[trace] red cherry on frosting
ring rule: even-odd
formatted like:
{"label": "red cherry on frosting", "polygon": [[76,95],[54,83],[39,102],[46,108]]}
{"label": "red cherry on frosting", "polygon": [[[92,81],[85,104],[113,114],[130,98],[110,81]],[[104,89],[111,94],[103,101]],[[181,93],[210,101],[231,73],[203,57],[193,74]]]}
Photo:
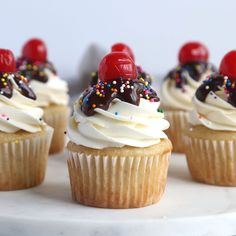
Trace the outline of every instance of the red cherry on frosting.
{"label": "red cherry on frosting", "polygon": [[41,62],[45,62],[47,58],[47,49],[46,45],[41,39],[33,38],[29,40],[28,40],[23,47],[22,52],[23,57],[33,62],[37,62],[35,61]]}
{"label": "red cherry on frosting", "polygon": [[188,42],[182,46],[179,52],[179,61],[182,65],[183,64],[190,62],[205,61],[207,61],[209,57],[209,53],[208,50],[205,45],[204,45],[199,42]]}
{"label": "red cherry on frosting", "polygon": [[227,76],[232,80],[236,81],[236,50],[232,50],[225,55],[221,61],[219,71],[221,75]]}
{"label": "red cherry on frosting", "polygon": [[120,77],[127,79],[129,78],[134,80],[137,76],[137,70],[135,65],[133,61],[126,53],[122,52],[111,52],[104,57],[101,62],[100,62],[98,71],[99,77],[101,81],[107,81],[116,79]]}
{"label": "red cherry on frosting", "polygon": [[134,53],[133,52],[131,48],[127,45],[123,43],[115,43],[117,44],[113,44],[111,48],[111,51],[114,52],[122,52],[126,53],[130,56],[133,61],[135,61]]}
{"label": "red cherry on frosting", "polygon": [[7,49],[0,49],[0,72],[9,72],[7,73],[15,72],[16,70],[16,64],[14,56],[12,52],[13,51],[11,51]]}

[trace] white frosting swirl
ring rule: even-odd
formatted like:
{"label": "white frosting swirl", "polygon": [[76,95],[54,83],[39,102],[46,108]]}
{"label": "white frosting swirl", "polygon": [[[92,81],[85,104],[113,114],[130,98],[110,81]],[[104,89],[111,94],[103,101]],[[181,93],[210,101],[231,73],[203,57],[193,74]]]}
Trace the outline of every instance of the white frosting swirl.
{"label": "white frosting swirl", "polygon": [[193,99],[194,110],[190,114],[190,123],[193,125],[203,125],[210,129],[214,130],[229,131],[236,131],[236,108],[229,103],[227,101],[227,95],[224,93],[223,88],[219,91],[215,92],[215,93],[211,91],[207,96],[205,101],[203,102],[199,101],[195,95]]}
{"label": "white frosting swirl", "polygon": [[68,135],[71,141],[78,145],[82,145],[88,147],[96,149],[100,149],[108,147],[121,147],[125,146],[144,147],[150,146],[159,143],[161,139],[167,139],[166,134],[162,131],[169,127],[169,122],[164,119],[164,114],[157,111],[160,102],[151,102],[141,98],[139,106],[136,106],[122,101],[118,99],[114,99],[107,111],[96,107],[94,116],[86,116],[81,110],[77,101],[74,106],[74,114],[70,121],[68,129]]}
{"label": "white frosting swirl", "polygon": [[41,119],[43,115],[43,111],[41,108],[37,108],[38,104],[36,101],[31,99],[24,96],[18,91],[15,83],[13,82],[14,89],[13,90],[13,94],[11,98],[7,98],[6,96],[0,94],[0,131],[8,133],[14,133],[20,130],[23,130],[28,132],[33,133],[41,131],[45,124]]}
{"label": "white frosting swirl", "polygon": [[49,78],[47,82],[45,83],[32,79],[30,82],[30,84],[35,93],[37,97],[37,101],[38,101],[40,107],[46,107],[52,104],[57,105],[67,105],[69,100],[68,91],[68,86],[67,82],[61,79],[56,75],[49,70],[50,69],[45,69],[45,72]]}
{"label": "white frosting swirl", "polygon": [[175,109],[179,109],[188,111],[192,110],[192,98],[194,95],[197,88],[201,85],[202,81],[206,79],[212,72],[209,68],[205,73],[202,74],[199,80],[200,81],[197,81],[190,77],[189,73],[185,70],[185,74],[187,81],[187,82],[184,86],[184,90],[181,89],[176,87],[176,81],[170,78],[166,78],[163,82],[162,87],[162,91],[161,95],[162,103],[165,106]]}

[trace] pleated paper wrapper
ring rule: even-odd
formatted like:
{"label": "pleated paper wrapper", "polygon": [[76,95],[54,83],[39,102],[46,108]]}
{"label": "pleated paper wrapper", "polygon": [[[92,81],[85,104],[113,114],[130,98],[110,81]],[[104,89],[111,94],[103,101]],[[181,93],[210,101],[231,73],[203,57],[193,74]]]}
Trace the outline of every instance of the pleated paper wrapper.
{"label": "pleated paper wrapper", "polygon": [[45,112],[44,116],[43,118],[46,123],[54,129],[54,131],[51,144],[49,153],[52,154],[61,152],[64,149],[65,145],[65,131],[67,127],[67,124],[69,116],[70,109],[66,107],[65,108],[63,112],[59,111],[54,113],[52,112]]}
{"label": "pleated paper wrapper", "polygon": [[78,153],[70,151],[69,150],[68,165],[73,199],[81,204],[104,208],[132,208],[143,207],[155,203],[159,201],[165,189],[170,152],[166,152],[165,154],[156,156],[140,157],[136,156],[132,157],[103,156],[87,155],[83,153]]}
{"label": "pleated paper wrapper", "polygon": [[185,111],[167,111],[169,110],[165,111],[165,118],[170,122],[170,126],[169,129],[165,130],[165,132],[170,140],[171,140],[173,147],[173,152],[182,153],[184,153],[184,139],[183,130],[187,128],[189,125],[189,121],[188,123],[189,117],[189,112]]}
{"label": "pleated paper wrapper", "polygon": [[236,186],[236,140],[208,140],[200,138],[196,138],[187,136],[185,137],[186,149],[186,153],[189,170],[193,178],[197,181],[206,183],[214,185],[231,186]]}
{"label": "pleated paper wrapper", "polygon": [[51,141],[53,130],[51,127],[47,127],[45,133],[31,138],[21,139],[16,142],[12,142],[4,143],[0,144],[0,190],[11,190],[24,189],[39,185],[44,180],[47,162],[50,143]]}

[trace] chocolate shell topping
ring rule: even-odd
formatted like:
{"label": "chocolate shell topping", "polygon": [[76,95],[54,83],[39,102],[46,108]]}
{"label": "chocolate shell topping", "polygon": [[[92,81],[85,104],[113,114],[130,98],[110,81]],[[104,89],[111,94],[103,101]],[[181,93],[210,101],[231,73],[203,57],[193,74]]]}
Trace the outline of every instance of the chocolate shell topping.
{"label": "chocolate shell topping", "polygon": [[90,85],[91,87],[97,84],[99,80],[98,77],[98,71],[94,72],[91,73]]}
{"label": "chocolate shell topping", "polygon": [[80,101],[81,109],[86,116],[91,116],[95,113],[94,108],[100,108],[104,110],[108,109],[112,101],[116,98],[128,103],[138,106],[140,102],[140,97],[148,100],[151,102],[158,102],[159,99],[155,91],[151,88],[149,83],[143,79],[142,80],[138,79],[133,80],[129,79],[118,78],[111,81],[104,82],[100,82],[96,85],[85,90],[82,95]]}
{"label": "chocolate shell topping", "polygon": [[[152,79],[150,75],[151,74],[149,74],[142,70],[143,69],[139,66],[137,66],[137,70],[138,74],[137,79],[146,81],[150,84],[152,84]],[[94,86],[95,85],[99,82],[98,74],[97,70],[96,72],[92,72],[91,75],[90,82],[90,86]]]}
{"label": "chocolate shell topping", "polygon": [[141,67],[139,66],[137,66],[138,75],[138,79],[142,78],[143,79],[149,83],[150,84],[152,84],[152,77],[147,72],[143,71]]}
{"label": "chocolate shell topping", "polygon": [[48,76],[45,72],[45,69],[47,69],[51,71],[52,73],[56,74],[56,71],[52,63],[47,61],[43,63],[41,62],[31,62],[23,58],[19,58],[17,61],[17,67],[21,75],[25,76],[29,81],[32,80],[36,80],[45,83],[49,80]]}
{"label": "chocolate shell topping", "polygon": [[184,85],[188,84],[187,79],[188,74],[193,80],[198,81],[200,80],[202,74],[206,72],[209,68],[212,72],[216,72],[216,68],[211,64],[207,62],[192,62],[181,65],[180,65],[168,73],[168,75],[164,78],[166,79],[170,79],[175,80],[177,88],[184,89]]}
{"label": "chocolate shell topping", "polygon": [[[227,94],[227,102],[231,104],[232,106],[236,107],[236,86],[235,82],[232,83],[230,79],[226,76],[218,75],[213,75],[207,80],[203,81],[203,84],[197,89],[196,94],[197,99],[203,102],[205,101],[207,96],[209,93],[213,93],[217,91],[224,90],[225,94]],[[215,99],[217,98],[216,96]]]}
{"label": "chocolate shell topping", "polygon": [[28,84],[28,80],[22,75],[21,75],[18,73],[0,73],[0,94],[8,98],[11,98],[13,94],[13,89],[14,87],[24,96],[31,99],[36,100],[36,96],[32,89],[30,88]]}

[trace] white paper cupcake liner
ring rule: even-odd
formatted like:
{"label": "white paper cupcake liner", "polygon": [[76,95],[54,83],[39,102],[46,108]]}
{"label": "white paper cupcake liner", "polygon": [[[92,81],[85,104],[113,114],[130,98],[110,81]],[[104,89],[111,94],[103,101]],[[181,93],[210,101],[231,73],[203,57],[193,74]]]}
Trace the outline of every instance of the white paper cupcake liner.
{"label": "white paper cupcake liner", "polygon": [[29,139],[23,139],[17,140],[13,142],[9,142],[0,144],[0,190],[13,190],[29,188],[40,184],[44,179],[46,168],[48,156],[49,148],[53,132],[53,130],[51,127],[47,127],[44,135],[35,136]]}
{"label": "white paper cupcake liner", "polygon": [[169,152],[159,156],[145,157],[136,157],[99,156],[87,155],[83,153],[78,153],[69,151],[68,165],[73,199],[82,204],[98,207],[113,208],[131,208],[147,206],[156,202],[160,199],[165,189],[168,166],[168,158],[170,154]]}
{"label": "white paper cupcake liner", "polygon": [[197,181],[215,185],[232,186],[236,186],[236,141],[232,140],[208,140],[186,136],[185,138],[185,142],[187,146],[186,151],[187,161],[190,172],[193,178]]}
{"label": "white paper cupcake liner", "polygon": [[183,153],[184,151],[184,139],[183,130],[187,128],[189,125],[189,112],[185,111],[167,111],[169,110],[165,111],[165,117],[170,123],[170,127],[165,132],[170,140],[171,140],[173,147],[173,152]]}

